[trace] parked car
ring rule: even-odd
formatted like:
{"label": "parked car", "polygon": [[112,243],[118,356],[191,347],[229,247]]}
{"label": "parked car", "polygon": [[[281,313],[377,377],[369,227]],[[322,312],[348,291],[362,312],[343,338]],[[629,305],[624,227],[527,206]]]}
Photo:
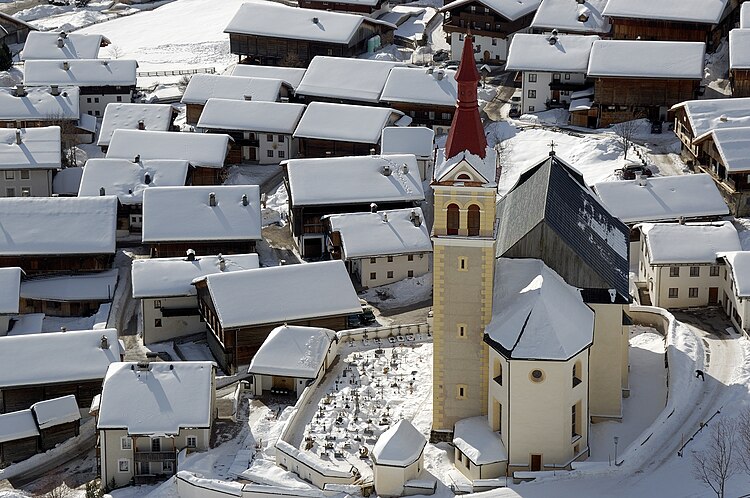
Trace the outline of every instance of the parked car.
{"label": "parked car", "polygon": [[449,57],[449,51],[448,51],[444,49],[441,49],[436,51],[433,55],[433,61],[435,62],[439,62],[446,61]]}
{"label": "parked car", "polygon": [[508,114],[509,117],[514,118],[520,117],[521,113],[521,108],[519,104],[512,104]]}
{"label": "parked car", "polygon": [[624,180],[631,180],[636,178],[636,174],[640,173],[643,177],[649,177],[653,176],[652,171],[647,167],[640,163],[632,162],[627,164],[623,167],[614,171]]}

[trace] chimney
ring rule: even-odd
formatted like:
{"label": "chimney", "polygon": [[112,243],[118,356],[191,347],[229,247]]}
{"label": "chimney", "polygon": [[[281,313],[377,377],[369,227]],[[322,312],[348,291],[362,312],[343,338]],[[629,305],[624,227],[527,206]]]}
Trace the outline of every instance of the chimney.
{"label": "chimney", "polygon": [[647,177],[646,177],[642,175],[638,175],[640,176],[637,180],[637,184],[642,187],[644,187],[648,185],[648,182]]}
{"label": "chimney", "polygon": [[105,349],[109,349],[109,343],[108,339],[106,335],[102,335],[100,339],[100,348],[104,350]]}
{"label": "chimney", "polygon": [[107,66],[108,66],[108,60],[104,59],[106,60],[102,60],[102,65]]}
{"label": "chimney", "polygon": [[217,256],[219,264],[219,268],[221,272],[225,271],[226,267],[226,262],[221,253],[220,252]]}
{"label": "chimney", "polygon": [[444,72],[441,70],[436,73],[437,75],[436,77],[438,81],[442,80],[444,76]]}
{"label": "chimney", "polygon": [[60,331],[64,333],[65,332],[67,332],[67,328],[65,326],[61,326],[60,329]]}
{"label": "chimney", "polygon": [[723,122],[727,122],[728,121],[728,117],[724,114],[722,114],[719,119]]}
{"label": "chimney", "polygon": [[69,62],[67,61],[63,61],[62,66],[62,68],[66,71],[68,71],[70,68]]}
{"label": "chimney", "polygon": [[15,141],[17,145],[20,145],[22,142],[21,131],[20,129],[16,129],[15,132]]}
{"label": "chimney", "polygon": [[102,185],[102,187],[100,187],[99,191],[99,195],[101,196],[105,196],[105,189]]}
{"label": "chimney", "polygon": [[252,101],[252,95],[246,95],[248,94],[244,95],[244,100],[247,101]]}
{"label": "chimney", "polygon": [[680,216],[678,219],[680,225],[684,225],[685,224],[685,220],[684,216]]}
{"label": "chimney", "polygon": [[16,85],[15,92],[15,96],[19,97],[23,97],[26,96],[27,92],[25,90],[24,85],[20,83]]}
{"label": "chimney", "polygon": [[57,47],[59,48],[63,48],[64,44],[64,38],[60,37],[58,37],[57,40]]}
{"label": "chimney", "polygon": [[555,45],[557,42],[557,37],[553,35],[548,38],[548,43],[551,45]]}
{"label": "chimney", "polygon": [[132,195],[133,192],[132,189],[128,189],[128,194],[131,195]]}
{"label": "chimney", "polygon": [[421,224],[421,215],[417,214],[415,210],[412,210],[410,215],[410,219],[414,225],[415,227],[419,227]]}
{"label": "chimney", "polygon": [[136,155],[134,158],[133,162],[135,163],[139,163],[140,161],[141,156],[140,155]]}
{"label": "chimney", "polygon": [[139,120],[138,123],[138,130],[145,130],[145,124],[143,120]]}
{"label": "chimney", "polygon": [[319,23],[319,19],[318,17],[314,17],[313,16],[312,21],[314,24],[318,24]]}
{"label": "chimney", "polygon": [[410,171],[409,170],[408,166],[405,162],[402,166],[402,171],[405,175],[406,174]]}
{"label": "chimney", "polygon": [[151,177],[149,173],[145,173],[144,178],[144,182],[147,186],[148,185],[151,183]]}
{"label": "chimney", "polygon": [[431,66],[430,65],[427,69],[427,74],[433,74],[434,70],[435,69]]}
{"label": "chimney", "polygon": [[372,213],[376,213],[378,210],[378,205],[374,202],[370,204],[370,212]]}
{"label": "chimney", "polygon": [[52,96],[59,96],[60,94],[59,86],[57,85],[51,85],[50,88],[50,92]]}
{"label": "chimney", "polygon": [[246,194],[243,194],[242,197],[242,205],[244,206],[248,206],[248,198]]}
{"label": "chimney", "polygon": [[214,207],[216,206],[216,196],[214,192],[210,192],[209,195],[209,206]]}
{"label": "chimney", "polygon": [[63,39],[65,39],[69,36],[68,35],[65,31],[61,31],[59,37]]}
{"label": "chimney", "polygon": [[192,249],[188,249],[186,252],[186,260],[189,261],[195,261],[195,251]]}
{"label": "chimney", "polygon": [[391,169],[392,168],[388,165],[384,165],[382,169],[382,174],[385,176],[390,176],[392,172]]}
{"label": "chimney", "polygon": [[382,221],[386,223],[388,222],[388,217],[387,213],[384,212],[383,215]]}

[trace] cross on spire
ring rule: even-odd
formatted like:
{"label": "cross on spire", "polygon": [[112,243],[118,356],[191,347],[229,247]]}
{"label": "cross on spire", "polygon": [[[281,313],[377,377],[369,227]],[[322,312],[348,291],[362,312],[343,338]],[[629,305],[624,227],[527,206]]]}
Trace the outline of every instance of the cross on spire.
{"label": "cross on spire", "polygon": [[555,147],[557,144],[553,141],[555,140],[551,140],[549,144],[548,145],[550,148],[549,156],[555,156]]}

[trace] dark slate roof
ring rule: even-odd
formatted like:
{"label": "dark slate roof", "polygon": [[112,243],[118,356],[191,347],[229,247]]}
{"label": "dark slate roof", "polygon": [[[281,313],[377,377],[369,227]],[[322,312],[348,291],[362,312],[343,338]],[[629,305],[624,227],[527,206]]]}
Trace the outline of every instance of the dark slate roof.
{"label": "dark slate roof", "polygon": [[[521,257],[540,258],[573,286],[590,287],[578,284],[582,281],[599,281],[618,292],[617,302],[630,302],[628,274],[629,231],[626,225],[607,211],[594,194],[585,184],[581,174],[556,156],[552,155],[524,173],[514,187],[497,204],[499,227],[496,253],[497,257]],[[588,268],[571,267],[549,255],[540,247],[530,249],[531,254],[506,253],[543,222]],[[585,271],[594,272],[596,278],[584,279],[578,274]],[[541,238],[542,244],[550,243]]]}

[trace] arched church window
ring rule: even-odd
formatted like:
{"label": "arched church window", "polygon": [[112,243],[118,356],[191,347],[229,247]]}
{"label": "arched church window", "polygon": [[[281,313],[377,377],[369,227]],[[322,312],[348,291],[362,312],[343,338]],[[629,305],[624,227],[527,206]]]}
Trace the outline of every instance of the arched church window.
{"label": "arched church window", "polygon": [[464,173],[460,173],[456,178],[461,181],[471,181],[471,178],[468,174]]}
{"label": "arched church window", "polygon": [[447,222],[446,226],[448,235],[458,235],[460,220],[460,213],[459,206],[453,203],[447,206]]}
{"label": "arched church window", "polygon": [[481,219],[480,214],[480,210],[479,206],[473,204],[468,207],[468,236],[478,236],[480,231],[480,223]]}

